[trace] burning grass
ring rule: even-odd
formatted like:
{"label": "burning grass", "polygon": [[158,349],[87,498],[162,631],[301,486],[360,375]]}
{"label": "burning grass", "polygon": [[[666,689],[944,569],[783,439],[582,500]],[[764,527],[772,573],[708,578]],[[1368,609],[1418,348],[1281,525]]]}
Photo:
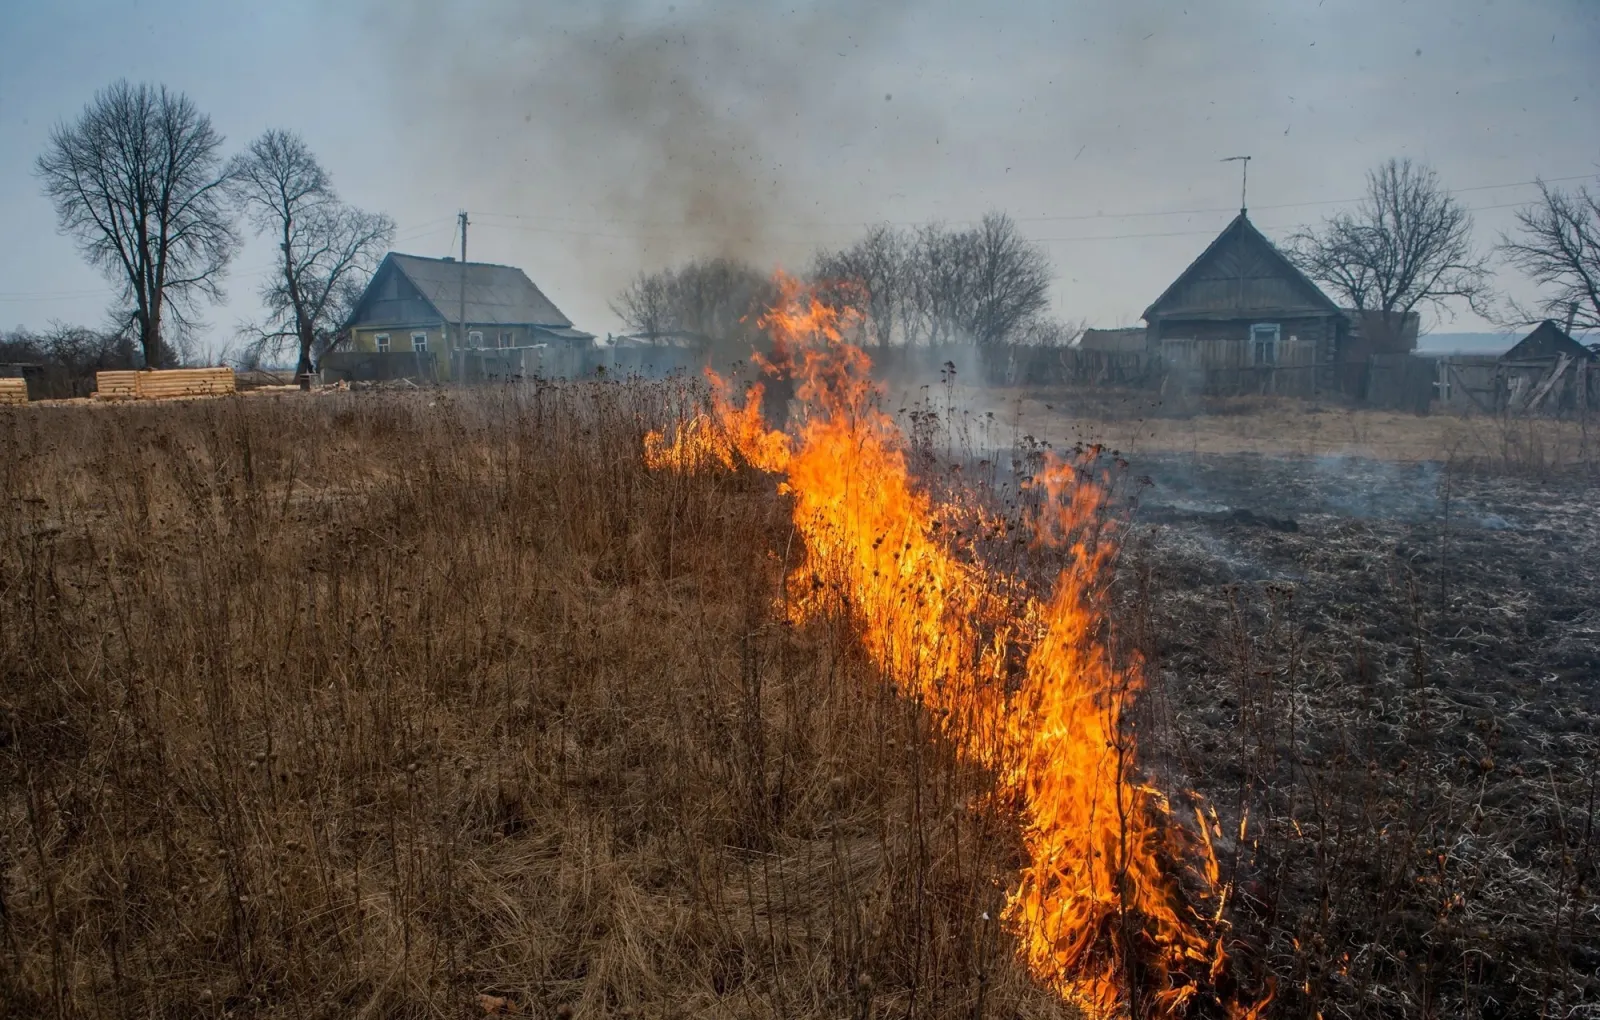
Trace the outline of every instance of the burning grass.
{"label": "burning grass", "polygon": [[[858,362],[794,353],[812,411],[775,434],[751,401],[686,383],[578,383],[498,390],[227,400],[163,407],[29,409],[4,416],[0,444],[0,870],[0,1016],[432,1016],[501,1011],[543,1016],[1072,1016],[1068,1000],[1205,1017],[1276,995],[1267,1016],[1593,1016],[1596,728],[1592,503],[1525,482],[1445,481],[1458,524],[1297,512],[1299,524],[1178,509],[1133,518],[1108,463],[1015,451],[1024,478],[937,451],[952,425],[919,411],[905,437],[873,405]],[[1293,467],[1253,460],[1243,470],[1253,491],[1293,491]],[[1463,531],[1461,507],[1516,525],[1510,532]],[[1511,485],[1500,504],[1471,486]]]}

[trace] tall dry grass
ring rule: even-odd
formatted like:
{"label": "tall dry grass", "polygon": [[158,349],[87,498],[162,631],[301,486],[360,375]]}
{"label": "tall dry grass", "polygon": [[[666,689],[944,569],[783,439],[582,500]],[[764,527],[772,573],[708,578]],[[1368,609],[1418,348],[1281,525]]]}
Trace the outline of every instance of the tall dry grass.
{"label": "tall dry grass", "polygon": [[579,383],[477,393],[228,399],[183,405],[23,409],[0,417],[0,1015],[6,1017],[453,1017],[497,1009],[541,1016],[1052,1016],[1065,1007],[1028,984],[996,919],[1017,850],[1013,828],[967,811],[989,780],[958,765],[915,706],[896,699],[865,662],[843,620],[790,629],[773,610],[792,543],[786,506],[759,476],[647,473],[639,457],[641,437],[696,397],[684,385]]}

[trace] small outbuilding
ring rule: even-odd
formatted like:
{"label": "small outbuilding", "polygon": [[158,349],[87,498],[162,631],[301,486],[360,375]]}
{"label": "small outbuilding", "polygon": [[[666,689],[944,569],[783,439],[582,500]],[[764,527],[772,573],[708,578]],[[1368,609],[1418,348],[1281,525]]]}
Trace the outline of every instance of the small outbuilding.
{"label": "small outbuilding", "polygon": [[1501,357],[1496,364],[1497,386],[1501,408],[1513,412],[1537,412],[1554,413],[1588,409],[1594,402],[1597,375],[1596,365],[1600,358],[1594,351],[1575,340],[1552,320],[1545,320]]}

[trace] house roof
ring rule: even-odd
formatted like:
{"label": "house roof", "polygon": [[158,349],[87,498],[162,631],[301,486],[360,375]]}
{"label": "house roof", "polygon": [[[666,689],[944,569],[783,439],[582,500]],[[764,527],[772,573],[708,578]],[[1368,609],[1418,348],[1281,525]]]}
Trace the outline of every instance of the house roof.
{"label": "house roof", "polygon": [[595,335],[572,327],[540,326],[536,328],[537,332],[570,341],[587,341],[595,339]]}
{"label": "house roof", "polygon": [[1085,329],[1078,342],[1078,347],[1083,350],[1124,351],[1144,348],[1146,341],[1146,327],[1139,326],[1106,329],[1094,328]]}
{"label": "house roof", "polygon": [[1162,313],[1161,305],[1168,303],[1190,280],[1198,278],[1203,268],[1210,264],[1227,243],[1253,243],[1282,275],[1302,286],[1319,309],[1332,314],[1344,314],[1333,301],[1326,296],[1316,284],[1282,254],[1250,221],[1245,210],[1240,212],[1223,230],[1163,292],[1145,311],[1143,317],[1148,321]]}
{"label": "house roof", "polygon": [[[572,323],[519,268],[487,263],[461,263],[451,259],[436,259],[391,252],[384,259],[406,277],[444,320],[454,322],[463,319],[469,324],[496,325],[530,325],[570,328]],[[461,309],[463,276],[465,281],[465,312]]]}
{"label": "house roof", "polygon": [[1598,356],[1589,349],[1575,340],[1548,318],[1502,356],[1500,361],[1521,361],[1555,359],[1562,355],[1593,360]]}

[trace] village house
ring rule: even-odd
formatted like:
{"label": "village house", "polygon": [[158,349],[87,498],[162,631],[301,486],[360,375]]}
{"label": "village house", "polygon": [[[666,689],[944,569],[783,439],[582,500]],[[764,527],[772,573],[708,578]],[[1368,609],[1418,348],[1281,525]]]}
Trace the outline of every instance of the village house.
{"label": "village house", "polygon": [[550,354],[591,348],[594,336],[577,328],[518,267],[430,258],[390,252],[381,263],[344,326],[350,336],[346,347],[323,358],[324,373],[335,378],[388,378],[411,376],[442,380],[501,374],[523,375],[525,362],[548,360]]}
{"label": "village house", "polygon": [[[1272,244],[1242,211],[1143,313],[1145,351],[1161,359],[1169,376],[1186,388],[1215,392],[1339,393],[1366,398],[1374,371],[1399,370],[1388,362],[1416,349],[1419,319],[1415,312],[1392,316],[1341,308]],[[1088,340],[1126,345],[1127,330],[1113,330]]]}

